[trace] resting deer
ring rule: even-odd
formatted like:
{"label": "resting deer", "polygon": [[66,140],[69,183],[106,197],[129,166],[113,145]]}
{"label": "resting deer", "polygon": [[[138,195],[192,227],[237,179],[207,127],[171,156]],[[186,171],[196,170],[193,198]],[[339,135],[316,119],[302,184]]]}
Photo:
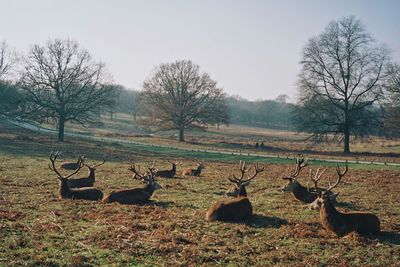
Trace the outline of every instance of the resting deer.
{"label": "resting deer", "polygon": [[[299,200],[304,203],[310,203],[314,201],[318,196],[317,192],[310,190],[302,185],[297,181],[297,177],[300,173],[301,169],[308,165],[308,159],[303,159],[296,158],[296,166],[295,170],[291,172],[290,176],[283,176],[282,179],[289,180],[287,184],[283,186],[281,190],[284,192],[292,192],[295,198]],[[330,190],[327,194],[328,194],[332,201],[336,201],[337,194],[333,194]],[[321,191],[328,191],[323,188],[318,188],[318,192]],[[316,175],[320,177],[325,170],[324,170],[318,175]],[[320,178],[315,177],[318,179]]]}
{"label": "resting deer", "polygon": [[226,200],[220,201],[212,205],[208,210],[206,214],[206,219],[211,222],[216,220],[221,221],[241,221],[250,218],[252,215],[252,206],[250,200],[248,199],[244,184],[245,184],[257,176],[257,174],[265,170],[265,167],[259,167],[258,163],[254,166],[254,170],[255,170],[253,175],[248,175],[246,180],[242,180],[246,172],[248,172],[248,169],[246,169],[245,162],[240,162],[240,166],[241,176],[239,179],[234,176],[234,179],[228,179],[232,182],[236,183],[237,180],[243,181],[242,182],[238,196],[233,199]]}
{"label": "resting deer", "polygon": [[85,163],[84,166],[86,166],[88,169],[88,176],[86,177],[71,179],[68,180],[68,184],[69,188],[74,188],[91,187],[94,185],[95,179],[95,171],[97,167],[103,165],[106,161],[105,157],[102,162],[98,164],[89,165]]}
{"label": "resting deer", "polygon": [[153,179],[156,174],[157,170],[152,167],[148,168],[151,173],[145,174],[140,174],[136,169],[134,164],[128,169],[133,172],[133,178],[140,180],[146,183],[146,187],[142,188],[138,188],[121,190],[113,192],[107,195],[103,198],[102,203],[106,203],[117,202],[123,204],[142,204],[148,202],[154,191],[162,187]]}
{"label": "resting deer", "polygon": [[69,188],[68,183],[69,178],[77,173],[84,165],[84,158],[79,156],[78,161],[78,166],[76,170],[70,174],[66,176],[64,176],[59,172],[55,166],[55,162],[60,154],[60,152],[52,152],[50,155],[51,167],[49,163],[49,168],[56,173],[58,178],[60,182],[59,190],[58,194],[59,198],[75,199],[98,200],[102,199],[103,195],[102,191],[98,189],[91,187],[83,188],[79,188],[73,189]]}
{"label": "resting deer", "polygon": [[204,163],[197,163],[197,168],[195,169],[190,169],[192,168],[185,169],[182,173],[183,176],[195,176],[199,177],[201,175],[201,171],[205,168],[203,164]]}
{"label": "resting deer", "polygon": [[[343,213],[338,211],[334,206],[331,201],[326,192],[320,192],[317,199],[311,204],[310,203],[310,208],[316,210],[320,210],[320,221],[324,228],[335,233],[335,234],[339,236],[344,235],[353,231],[362,234],[369,234],[367,233],[375,234],[380,231],[380,222],[379,218],[375,215],[370,213],[360,212],[353,212]],[[348,167],[347,164],[343,173],[337,165],[336,171],[338,177],[336,182],[327,189],[331,190],[339,184],[342,178],[348,171]]]}
{"label": "resting deer", "polygon": [[[78,156],[77,162],[65,162],[61,163],[60,167],[61,169],[72,170],[76,170],[78,168],[79,164],[79,158]],[[85,156],[81,156],[83,157],[84,160],[85,158]]]}
{"label": "resting deer", "polygon": [[169,178],[173,178],[176,174],[176,169],[177,165],[179,165],[183,162],[172,162],[168,160],[168,161],[172,166],[171,170],[162,170],[157,172],[156,175],[156,176],[160,177]]}

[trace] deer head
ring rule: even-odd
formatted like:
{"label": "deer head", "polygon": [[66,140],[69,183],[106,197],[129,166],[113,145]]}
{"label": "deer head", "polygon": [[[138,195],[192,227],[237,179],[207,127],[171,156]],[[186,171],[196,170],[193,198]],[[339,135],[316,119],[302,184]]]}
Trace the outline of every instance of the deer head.
{"label": "deer head", "polygon": [[315,210],[319,210],[323,204],[330,200],[329,195],[328,195],[330,191],[338,185],[341,181],[342,177],[346,174],[348,170],[348,166],[346,165],[344,170],[342,171],[339,166],[340,165],[337,165],[336,170],[337,175],[337,179],[335,183],[334,184],[329,186],[329,187],[326,191],[322,192],[318,191],[317,184],[318,183],[316,183],[319,179],[315,182],[314,183],[316,192],[318,192],[318,197],[309,206],[310,209]]}
{"label": "deer head", "polygon": [[145,183],[146,183],[146,185],[154,190],[163,188],[161,186],[161,185],[156,182],[154,178],[157,173],[158,170],[154,167],[155,163],[155,161],[154,160],[152,166],[148,167],[148,171],[150,172],[140,173],[137,169],[136,171],[136,167],[133,163],[129,169],[132,173],[133,171],[133,179],[139,180]]}
{"label": "deer head", "polygon": [[299,184],[296,179],[297,177],[300,173],[301,169],[308,165],[308,159],[300,158],[302,159],[296,158],[296,166],[289,176],[283,176],[282,179],[286,180],[289,182],[280,189],[284,192],[293,192],[294,188],[299,185]]}
{"label": "deer head", "polygon": [[233,176],[227,179],[234,184],[234,187],[226,192],[227,197],[228,196],[246,196],[247,194],[245,187],[250,184],[250,181],[256,177],[259,173],[265,170],[265,165],[264,167],[260,167],[258,163],[257,163],[253,165],[254,169],[254,173],[251,175],[248,174],[246,179],[243,180],[244,177],[246,173],[250,170],[246,168],[246,164],[245,161],[240,161],[239,165],[240,173],[241,171],[241,175],[238,179],[235,175],[231,175]]}

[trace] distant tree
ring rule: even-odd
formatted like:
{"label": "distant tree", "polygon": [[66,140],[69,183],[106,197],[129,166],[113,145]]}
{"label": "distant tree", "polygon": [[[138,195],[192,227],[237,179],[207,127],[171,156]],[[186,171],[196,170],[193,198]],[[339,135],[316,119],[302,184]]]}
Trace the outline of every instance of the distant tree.
{"label": "distant tree", "polygon": [[400,64],[390,64],[388,68],[387,75],[387,80],[385,88],[386,88],[388,95],[388,100],[386,104],[387,108],[387,111],[385,115],[384,126],[385,133],[389,136],[394,137],[400,137]]}
{"label": "distant tree", "polygon": [[367,135],[377,127],[376,123],[380,122],[379,118],[373,116],[381,113],[373,113],[373,106],[382,96],[382,82],[383,70],[389,58],[389,51],[384,47],[376,46],[373,39],[359,20],[351,16],[330,23],[323,33],[309,40],[304,49],[301,63],[302,67],[299,82],[300,93],[299,106],[295,120],[299,130],[310,131],[317,135],[331,133],[342,134],[344,138],[344,153],[350,153],[350,134],[356,135],[360,134]]}
{"label": "distant tree", "polygon": [[18,57],[15,51],[14,51],[10,48],[9,47],[4,40],[0,43],[0,80],[5,78],[3,77],[9,74],[16,65],[18,61]]}
{"label": "distant tree", "polygon": [[216,110],[218,105],[224,102],[222,89],[217,88],[216,82],[210,78],[209,74],[200,72],[199,66],[187,60],[183,60],[170,63],[162,64],[155,69],[151,77],[144,82],[143,89],[144,87],[143,95],[146,107],[152,110],[153,123],[156,123],[162,127],[166,127],[179,130],[179,141],[184,141],[184,130],[194,125],[203,125],[216,122],[210,118],[210,111]]}
{"label": "distant tree", "polygon": [[113,104],[116,94],[115,88],[106,84],[105,81],[104,64],[93,61],[91,55],[85,50],[80,48],[76,41],[56,39],[48,42],[46,46],[34,45],[25,60],[24,69],[20,82],[21,87],[27,94],[27,100],[31,108],[25,115],[30,118],[39,121],[49,118],[57,123],[58,129],[58,141],[64,141],[65,122],[75,122],[84,125],[95,122],[99,119],[100,112],[105,110]]}
{"label": "distant tree", "polygon": [[14,117],[18,115],[21,111],[21,110],[24,106],[24,96],[18,86],[17,87],[14,83],[7,81],[1,81],[0,79],[0,115],[5,115],[8,117]]}

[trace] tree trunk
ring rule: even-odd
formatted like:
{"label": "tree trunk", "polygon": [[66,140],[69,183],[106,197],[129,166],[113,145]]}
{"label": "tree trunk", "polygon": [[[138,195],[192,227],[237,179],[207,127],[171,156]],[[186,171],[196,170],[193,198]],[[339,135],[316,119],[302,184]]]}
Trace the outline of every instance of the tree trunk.
{"label": "tree trunk", "polygon": [[345,121],[344,134],[344,154],[350,154],[350,128],[348,123],[346,122]]}
{"label": "tree trunk", "polygon": [[64,136],[65,120],[65,116],[64,114],[60,114],[58,126],[58,141],[64,142],[62,141],[64,141]]}
{"label": "tree trunk", "polygon": [[182,127],[180,128],[179,129],[179,142],[184,142],[184,128]]}

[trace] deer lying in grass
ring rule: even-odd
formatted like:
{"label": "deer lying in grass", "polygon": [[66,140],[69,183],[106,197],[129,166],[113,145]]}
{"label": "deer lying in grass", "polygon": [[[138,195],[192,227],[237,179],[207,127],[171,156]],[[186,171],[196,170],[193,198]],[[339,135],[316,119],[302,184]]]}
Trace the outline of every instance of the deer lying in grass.
{"label": "deer lying in grass", "polygon": [[157,171],[154,167],[148,167],[150,173],[140,174],[136,169],[134,164],[128,169],[133,172],[133,178],[140,180],[146,183],[146,186],[143,188],[138,188],[121,190],[113,192],[107,195],[103,198],[102,203],[106,203],[117,202],[123,204],[143,204],[149,201],[150,197],[153,195],[154,191],[162,187],[154,180],[154,176],[156,175]]}
{"label": "deer lying in grass", "polygon": [[[78,156],[77,162],[65,162],[61,163],[60,167],[61,169],[72,170],[76,170],[79,166],[80,163],[79,162],[80,160]],[[83,159],[85,159],[85,156],[82,156]]]}
{"label": "deer lying in grass", "polygon": [[[338,211],[334,206],[331,201],[326,192],[320,192],[318,197],[311,205],[310,203],[310,208],[316,210],[320,210],[320,221],[324,228],[335,233],[336,235],[340,236],[354,231],[361,234],[377,234],[380,230],[380,222],[379,218],[375,215],[370,213],[360,212],[353,212],[343,213]],[[348,171],[348,166],[346,165],[345,169],[342,173],[338,165],[336,170],[338,178],[336,182],[327,189],[331,190],[339,184],[342,178]]]}
{"label": "deer lying in grass", "polygon": [[204,163],[197,163],[197,168],[195,169],[190,169],[192,168],[185,169],[182,173],[183,176],[195,176],[199,177],[201,175],[201,171],[205,168],[203,164]]}
{"label": "deer lying in grass", "polygon": [[51,152],[50,157],[51,167],[49,163],[49,168],[56,173],[58,178],[60,182],[59,190],[58,194],[59,198],[76,199],[94,200],[98,200],[102,199],[103,195],[102,191],[98,189],[91,187],[83,188],[79,188],[73,189],[69,188],[68,183],[69,178],[77,173],[84,165],[84,158],[79,156],[78,161],[78,166],[76,170],[70,174],[66,176],[64,176],[59,172],[55,166],[55,162],[60,154],[60,152]]}
{"label": "deer lying in grass", "polygon": [[216,220],[221,221],[241,221],[250,218],[252,215],[252,206],[250,201],[247,196],[245,188],[245,184],[257,176],[257,174],[265,170],[265,167],[259,167],[258,163],[254,166],[254,170],[255,170],[253,175],[248,175],[246,180],[242,180],[245,173],[249,171],[246,168],[245,162],[240,162],[241,178],[228,179],[232,182],[241,181],[241,184],[238,196],[233,199],[226,200],[220,201],[212,205],[208,210],[206,214],[206,219],[211,222]]}
{"label": "deer lying in grass", "polygon": [[[97,167],[103,165],[106,161],[105,157],[102,162],[98,164],[89,165],[85,163],[84,166],[86,166],[88,169],[88,176],[86,177],[71,179],[68,180],[68,184],[69,188],[74,188],[91,187],[94,185],[95,179],[95,171]],[[84,159],[83,156],[82,159]]]}
{"label": "deer lying in grass", "polygon": [[157,177],[172,178],[176,175],[176,169],[177,165],[179,165],[183,162],[172,162],[168,160],[168,161],[172,166],[171,170],[161,170],[156,173],[156,175]]}
{"label": "deer lying in grass", "polygon": [[[296,158],[296,166],[295,170],[291,172],[290,176],[283,176],[282,179],[289,180],[287,184],[283,186],[281,190],[284,192],[289,192],[293,193],[294,197],[304,203],[311,203],[317,198],[318,194],[317,192],[309,189],[300,184],[297,180],[297,177],[300,173],[301,169],[308,165],[308,160]],[[326,194],[330,197],[333,202],[336,202],[336,198],[338,194],[333,194],[330,190]],[[317,187],[318,192],[322,191],[323,192],[327,191],[326,189]],[[326,169],[324,169],[319,175],[317,171],[317,179],[321,178],[320,177]]]}

